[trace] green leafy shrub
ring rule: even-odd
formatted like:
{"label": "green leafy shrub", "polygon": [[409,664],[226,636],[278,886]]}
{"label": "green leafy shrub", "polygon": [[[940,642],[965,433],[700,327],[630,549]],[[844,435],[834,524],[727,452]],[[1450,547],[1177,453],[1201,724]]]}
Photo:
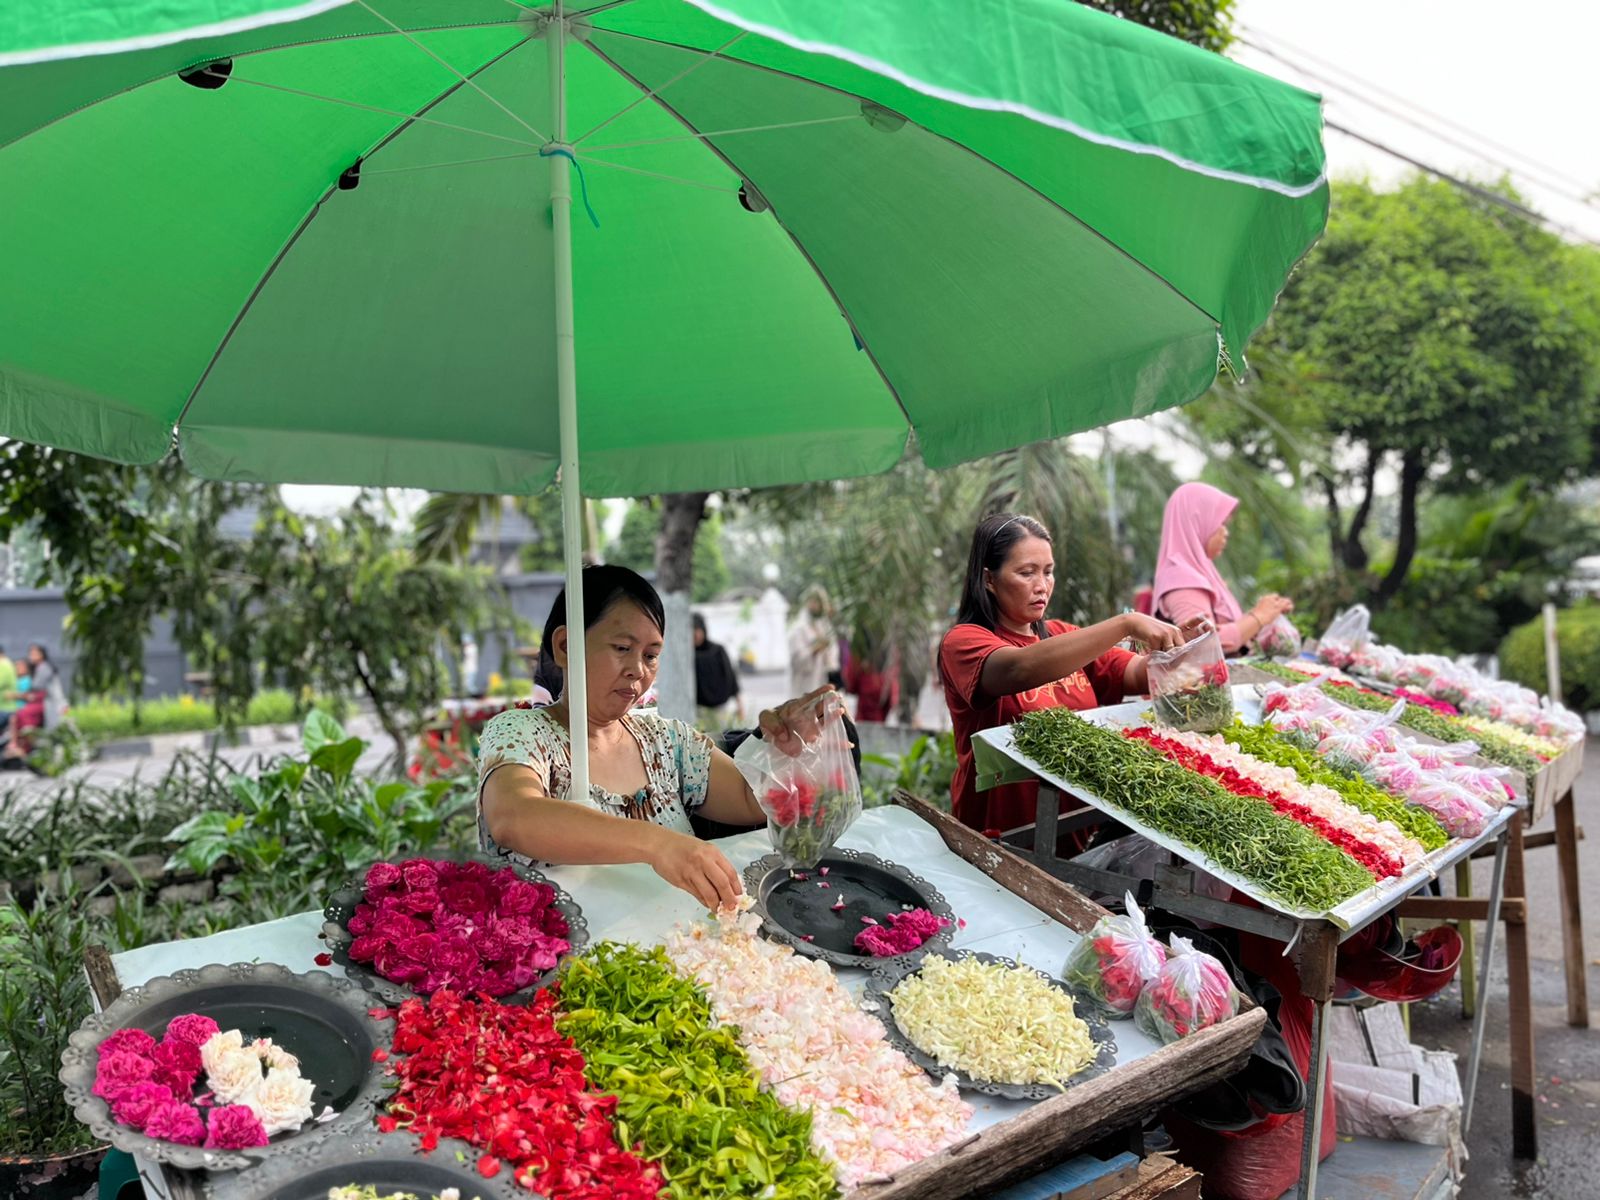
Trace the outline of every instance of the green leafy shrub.
{"label": "green leafy shrub", "polygon": [[890,803],[893,792],[903,789],[942,810],[949,811],[951,803],[951,784],[956,766],[956,758],[953,731],[919,736],[903,756],[864,754],[862,758],[864,803],[867,808]]}
{"label": "green leafy shrub", "polygon": [[196,814],[172,831],[167,840],[178,845],[169,864],[206,875],[225,859],[239,869],[223,886],[226,896],[248,897],[255,921],[321,906],[330,890],[373,861],[440,848],[462,848],[471,842],[474,783],[464,775],[416,784],[407,780],[380,781],[354,775],[354,769],[369,743],[346,733],[334,718],[313,710],[302,729],[305,757],[281,757],[258,775],[236,774],[228,780],[231,803]]}
{"label": "green leafy shrub", "polygon": [[[137,704],[108,697],[98,697],[71,705],[70,715],[79,732],[91,743],[162,734],[210,731],[219,728],[221,722],[214,702],[186,695],[143,700]],[[288,690],[268,689],[251,696],[241,723],[245,726],[296,724],[306,710]],[[340,716],[345,706],[343,702],[325,697],[317,697],[311,706]]]}
{"label": "green leafy shrub", "polygon": [[[1566,704],[1578,712],[1585,712],[1600,708],[1600,605],[1583,604],[1558,612],[1557,631],[1562,688]],[[1505,639],[1500,648],[1501,668],[1506,677],[1542,693],[1548,687],[1542,615],[1514,629]]]}

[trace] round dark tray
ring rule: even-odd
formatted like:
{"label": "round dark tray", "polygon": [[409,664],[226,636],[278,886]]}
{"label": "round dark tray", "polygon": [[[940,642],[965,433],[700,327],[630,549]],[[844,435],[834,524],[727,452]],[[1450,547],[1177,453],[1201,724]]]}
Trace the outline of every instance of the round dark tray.
{"label": "round dark tray", "polygon": [[212,1200],[326,1200],[330,1187],[375,1185],[383,1195],[404,1190],[427,1200],[450,1187],[457,1187],[463,1200],[542,1200],[541,1196],[517,1185],[508,1166],[493,1178],[483,1178],[475,1168],[482,1151],[457,1139],[441,1139],[434,1151],[422,1152],[418,1138],[407,1133],[383,1134],[370,1130],[356,1135],[317,1139],[258,1167],[238,1172],[212,1174],[208,1179]]}
{"label": "round dark tray", "polygon": [[[1056,1088],[1046,1084],[1016,1084],[979,1080],[958,1069],[941,1065],[936,1058],[916,1045],[893,1016],[893,1003],[889,993],[904,979],[920,970],[921,962],[903,959],[881,960],[882,964],[866,982],[863,998],[865,1008],[875,1013],[886,1027],[888,1040],[937,1080],[952,1074],[961,1088],[1006,1098],[1040,1100],[1060,1094]],[[1096,1059],[1065,1082],[1069,1088],[1103,1074],[1114,1066],[1118,1047],[1109,1024],[1087,996],[1055,977],[1006,957],[961,949],[941,952],[941,956],[953,960],[972,958],[984,963],[995,963],[1032,970],[1051,985],[1072,996],[1076,1013],[1087,1025],[1090,1037],[1100,1049]]]}
{"label": "round dark tray", "polygon": [[[336,1132],[342,1136],[369,1123],[386,1090],[381,1067],[372,1061],[373,1051],[389,1046],[393,1029],[370,1015],[371,998],[360,986],[320,971],[297,974],[278,964],[237,963],[176,972],[124,991],[105,1011],[89,1016],[70,1036],[59,1077],[77,1118],[101,1141],[149,1160],[189,1169],[236,1170],[277,1157],[309,1141]],[[159,1037],[172,1018],[191,1011],[214,1017],[223,1029],[238,1028],[248,1038],[269,1037],[299,1058],[302,1074],[317,1085],[312,1099],[318,1113],[331,1106],[337,1114],[326,1122],[308,1121],[299,1131],[277,1135],[267,1146],[238,1151],[219,1151],[159,1141],[115,1121],[105,1100],[93,1094],[100,1042],[119,1028],[138,1028]]]}
{"label": "round dark tray", "polygon": [[[947,946],[956,931],[956,915],[943,897],[930,883],[899,865],[865,852],[834,848],[812,869],[790,871],[777,854],[769,854],[750,864],[743,873],[746,890],[753,898],[766,936],[805,954],[836,966],[870,968],[885,962],[913,962],[927,952]],[[950,923],[915,950],[890,959],[857,952],[852,942],[864,927],[863,916],[883,921],[886,913],[921,906]],[[846,907],[836,912],[831,907],[842,897]],[[810,934],[814,940],[804,940],[802,934]]]}
{"label": "round dark tray", "polygon": [[[367,964],[353,962],[347,953],[352,940],[347,925],[363,898],[363,881],[367,868],[362,869],[361,879],[349,881],[332,895],[325,906],[322,932],[331,956],[347,975],[373,994],[394,1005],[426,994],[405,985],[382,978]],[[552,887],[555,893],[553,906],[566,917],[569,927],[569,954],[580,954],[589,944],[589,933],[586,920],[577,904],[563,888],[537,870],[506,857],[469,853],[419,856],[413,855],[403,859],[381,860],[396,865],[417,857],[427,857],[434,861],[464,862],[477,861],[496,870],[511,870],[522,880]],[[552,968],[541,975],[528,987],[498,998],[499,1003],[513,1005],[526,1004],[556,977],[558,968]]]}

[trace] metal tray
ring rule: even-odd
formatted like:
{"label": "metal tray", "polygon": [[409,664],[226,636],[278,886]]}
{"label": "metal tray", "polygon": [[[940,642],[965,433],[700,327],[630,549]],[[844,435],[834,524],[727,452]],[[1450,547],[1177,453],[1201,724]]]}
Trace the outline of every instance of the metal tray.
{"label": "metal tray", "polygon": [[[766,937],[835,966],[871,969],[881,963],[915,961],[924,954],[947,947],[957,930],[956,916],[946,900],[930,883],[900,865],[868,853],[835,847],[812,869],[790,871],[777,854],[769,854],[748,865],[742,874],[746,890],[753,897]],[[950,923],[914,950],[888,959],[855,951],[853,941],[864,927],[863,916],[882,921],[886,913],[922,907]],[[831,907],[842,897],[846,907],[836,912]]]}
{"label": "metal tray", "polygon": [[[426,995],[410,987],[381,977],[367,964],[352,962],[348,953],[352,938],[347,925],[363,898],[362,878],[375,862],[362,870],[359,879],[349,881],[332,895],[325,906],[322,934],[332,958],[348,975],[371,993],[392,1004]],[[587,921],[578,905],[562,887],[535,869],[505,857],[470,852],[457,854],[427,855],[432,861],[479,862],[496,870],[512,870],[519,879],[552,887],[555,893],[553,906],[566,917],[569,927],[569,954],[579,954],[590,944]],[[526,1004],[556,977],[558,968],[552,968],[541,975],[528,987],[498,998],[498,1003],[514,1005]],[[421,856],[413,855],[404,859],[376,860],[396,865]]]}
{"label": "metal tray", "polygon": [[[1051,1085],[1006,1083],[978,1079],[961,1070],[940,1064],[936,1058],[919,1047],[894,1019],[891,992],[903,980],[921,970],[922,961],[888,960],[868,978],[863,997],[864,1006],[883,1022],[889,1041],[936,1080],[952,1074],[961,1088],[1010,1099],[1043,1100],[1061,1094]],[[1076,1014],[1084,1021],[1099,1051],[1093,1061],[1066,1081],[1067,1089],[1105,1073],[1116,1065],[1117,1045],[1109,1024],[1089,996],[1047,973],[1010,958],[970,950],[942,951],[940,956],[956,961],[969,959],[1033,971],[1052,986],[1073,997]]]}
{"label": "metal tray", "polygon": [[326,1200],[330,1187],[373,1185],[383,1194],[405,1191],[429,1200],[451,1186],[459,1189],[461,1200],[541,1200],[540,1195],[517,1185],[509,1167],[487,1180],[475,1168],[482,1151],[457,1139],[441,1139],[434,1151],[421,1151],[419,1139],[408,1133],[383,1134],[370,1130],[353,1136],[326,1137],[310,1141],[258,1167],[236,1172],[215,1173],[207,1177],[212,1200]]}
{"label": "metal tray", "polygon": [[[372,999],[360,986],[320,971],[298,974],[274,963],[238,963],[178,971],[126,990],[103,1012],[89,1016],[70,1037],[59,1076],[77,1118],[102,1142],[149,1160],[187,1169],[239,1170],[284,1154],[313,1139],[336,1134],[341,1137],[369,1124],[386,1090],[381,1067],[372,1061],[373,1051],[390,1045],[392,1029],[369,1014]],[[248,1037],[269,1036],[299,1058],[303,1075],[318,1085],[312,1101],[318,1110],[332,1106],[337,1114],[326,1122],[309,1121],[298,1131],[277,1135],[267,1146],[237,1151],[211,1150],[157,1140],[115,1121],[107,1102],[93,1093],[100,1042],[116,1030],[132,1027],[159,1035],[172,1018],[191,1011],[211,1016],[225,1029],[238,1028]]]}

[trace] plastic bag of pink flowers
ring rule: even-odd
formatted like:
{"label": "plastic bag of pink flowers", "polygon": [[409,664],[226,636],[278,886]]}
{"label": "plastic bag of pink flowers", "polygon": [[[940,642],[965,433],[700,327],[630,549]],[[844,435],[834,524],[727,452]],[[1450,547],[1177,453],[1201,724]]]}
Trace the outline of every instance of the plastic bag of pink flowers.
{"label": "plastic bag of pink flowers", "polygon": [[792,756],[762,738],[746,738],[733,757],[768,819],[769,836],[787,868],[809,868],[815,866],[862,812],[862,795],[842,720],[843,706],[837,694],[828,693],[821,697],[823,729],[820,738]]}
{"label": "plastic bag of pink flowers", "polygon": [[1131,1017],[1143,988],[1159,974],[1167,957],[1166,948],[1149,932],[1143,913],[1129,892],[1125,897],[1126,915],[1110,914],[1101,918],[1077,944],[1066,960],[1062,979],[1090,998],[1112,1019]]}

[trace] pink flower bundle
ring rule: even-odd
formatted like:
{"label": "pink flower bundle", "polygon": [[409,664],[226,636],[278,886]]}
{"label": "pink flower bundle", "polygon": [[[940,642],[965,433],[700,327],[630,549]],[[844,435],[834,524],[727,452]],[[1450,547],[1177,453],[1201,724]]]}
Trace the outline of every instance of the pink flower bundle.
{"label": "pink flower bundle", "polygon": [[[223,1035],[214,1019],[198,1014],[184,1014],[170,1021],[160,1041],[144,1030],[129,1028],[117,1030],[100,1043],[93,1094],[106,1100],[116,1121],[158,1140],[222,1150],[236,1150],[267,1145],[269,1133],[259,1110],[261,1081],[281,1073],[296,1093],[311,1086],[300,1080],[294,1057],[264,1041],[245,1047],[237,1031]],[[216,1050],[226,1044],[251,1058],[251,1075],[233,1103],[220,1104],[214,1076],[224,1065]],[[309,1110],[305,1099],[293,1104],[292,1123],[279,1128],[297,1128]],[[197,1098],[193,1093],[203,1074],[212,1091]],[[258,1065],[265,1061],[262,1047],[276,1067]]]}
{"label": "pink flower bundle", "polygon": [[380,976],[426,995],[443,988],[498,998],[526,988],[570,949],[568,921],[554,905],[555,891],[550,885],[522,880],[509,868],[496,869],[479,862],[436,861],[418,858],[398,864],[378,863],[369,868],[364,881],[364,898],[347,925],[353,938],[348,954],[353,962],[370,963]]}

